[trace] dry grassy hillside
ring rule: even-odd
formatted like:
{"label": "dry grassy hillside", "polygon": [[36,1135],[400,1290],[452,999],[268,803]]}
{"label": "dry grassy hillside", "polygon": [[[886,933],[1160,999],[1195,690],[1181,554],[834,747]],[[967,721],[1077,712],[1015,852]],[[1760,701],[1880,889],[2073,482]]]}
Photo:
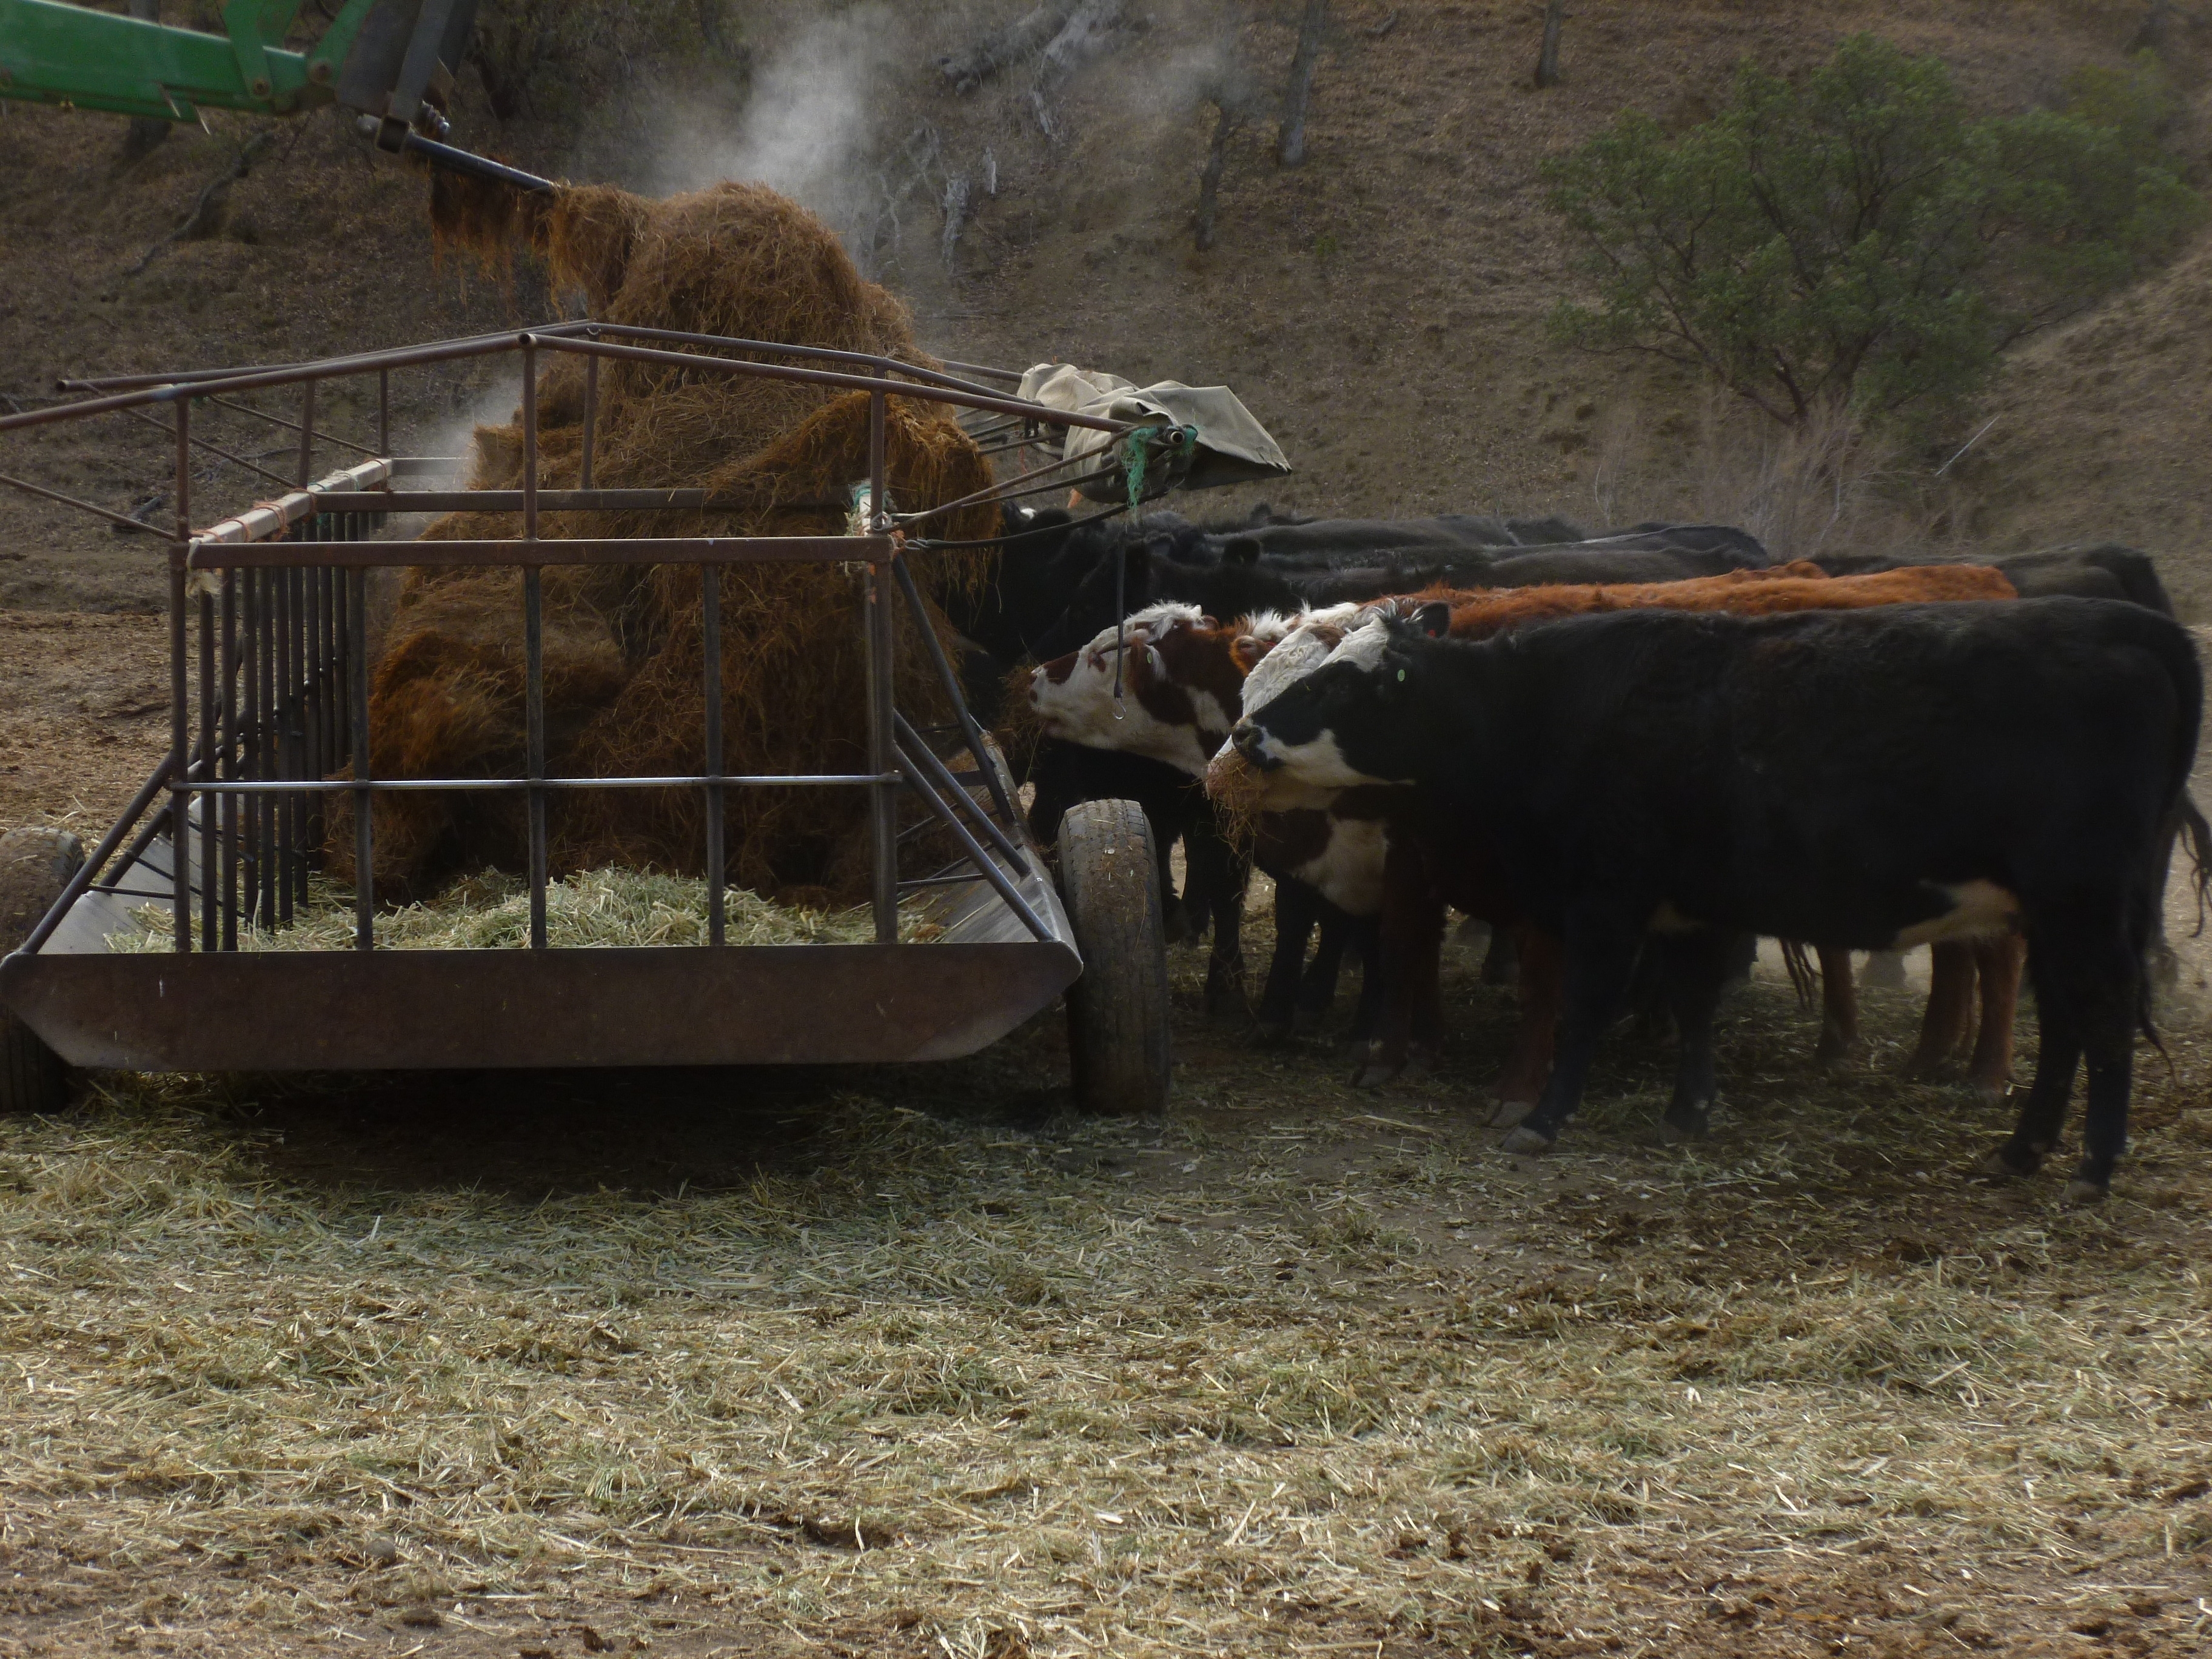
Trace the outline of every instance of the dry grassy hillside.
{"label": "dry grassy hillside", "polygon": [[2161,275],[2062,329],[2024,346],[2008,365],[1994,402],[1995,426],[1961,469],[1976,507],[1969,530],[1991,545],[2010,550],[2065,540],[2111,538],[2154,550],[2180,608],[2199,620],[2212,613],[2212,558],[2206,550],[2207,507],[2212,501],[2212,454],[2205,442],[2212,402],[2212,247],[2202,245]]}
{"label": "dry grassy hillside", "polygon": [[[554,91],[501,127],[472,76],[461,85],[458,137],[547,170],[665,189],[729,167],[791,170],[794,147],[812,157],[804,189],[836,211],[870,165],[927,125],[943,163],[975,180],[971,226],[946,274],[927,187],[902,208],[902,255],[886,274],[915,303],[924,337],[950,354],[1017,365],[1050,356],[1239,388],[1301,468],[1282,495],[1312,511],[1390,512],[1498,506],[1601,518],[1713,508],[1692,456],[1694,392],[1631,362],[1566,355],[1544,343],[1540,317],[1569,276],[1565,250],[1540,203],[1539,162],[1632,106],[1686,124],[1707,110],[1739,56],[1806,65],[1863,27],[1944,56],[1987,108],[2050,100],[2073,67],[2118,61],[2142,21],[2142,1],[1845,0],[1826,4],[1583,0],[1566,28],[1565,86],[1539,94],[1528,85],[1537,28],[1524,0],[1342,3],[1316,82],[1310,162],[1293,173],[1273,165],[1271,121],[1249,123],[1230,144],[1217,246],[1194,253],[1188,223],[1212,118],[1200,89],[1225,66],[1275,87],[1291,53],[1297,6],[1186,5],[1136,9],[1114,49],[1056,94],[1047,137],[1019,78],[957,98],[930,67],[935,54],[1015,6],[951,2],[927,7],[726,6],[740,45],[576,55]],[[27,398],[59,374],[281,356],[446,334],[545,307],[530,272],[508,293],[434,262],[414,177],[372,164],[329,113],[282,130],[277,146],[234,191],[224,234],[172,246],[136,276],[126,270],[186,211],[252,125],[221,116],[115,177],[121,121],[15,106],[0,124],[0,392]],[[2008,546],[2108,533],[2141,542],[2174,564],[2177,588],[2194,591],[2193,429],[2178,405],[2197,396],[2190,324],[2212,254],[2200,252],[2145,289],[2022,351],[1996,400],[2002,417],[1966,467],[1954,532]],[[12,495],[1,504],[0,604],[40,608],[149,608],[159,596],[148,547]],[[5,443],[4,469],[65,481],[110,506],[131,507],[160,483],[160,437],[120,419],[64,442]],[[410,445],[453,429],[491,388],[444,373],[403,391],[400,424]],[[1603,433],[1632,409],[1641,442],[1596,481]],[[210,469],[208,487],[241,500],[265,491],[258,479]],[[2176,139],[2194,157],[2206,148],[2199,115]],[[2212,35],[2184,33],[2184,58],[2212,46]],[[2157,413],[2123,426],[2118,411],[2139,404]],[[2199,70],[2180,62],[2179,78],[2194,101]]]}

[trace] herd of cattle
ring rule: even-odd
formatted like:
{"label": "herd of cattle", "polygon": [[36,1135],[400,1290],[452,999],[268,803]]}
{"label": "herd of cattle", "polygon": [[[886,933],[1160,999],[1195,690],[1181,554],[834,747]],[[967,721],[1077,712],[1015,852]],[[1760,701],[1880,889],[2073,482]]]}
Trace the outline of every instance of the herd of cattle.
{"label": "herd of cattle", "polygon": [[[1846,554],[1777,565],[1754,538],[1727,526],[1650,525],[1594,538],[1557,520],[1284,520],[1261,508],[1248,523],[1203,527],[1168,514],[1097,524],[1058,510],[1009,509],[999,581],[955,611],[979,704],[1016,691],[1034,717],[1032,830],[1048,844],[1076,801],[1112,797],[1139,801],[1153,827],[1171,936],[1212,933],[1208,1008],[1242,1006],[1242,903],[1252,863],[1275,881],[1277,945],[1257,1006],[1262,1028],[1280,1034],[1326,1012],[1346,951],[1364,964],[1354,1031],[1367,1084],[1432,1057],[1443,1036],[1438,961],[1448,908],[1492,924],[1492,962],[1519,978],[1521,1029],[1496,1091],[1509,1150],[1547,1150],[1577,1104],[1598,1038],[1629,998],[1671,1013],[1680,1042],[1668,1133],[1701,1134],[1714,1100],[1713,1011],[1760,934],[1778,938],[1803,994],[1819,958],[1824,1058],[1848,1054],[1857,1039],[1849,952],[1934,946],[1930,995],[1912,1068],[1929,1073],[1963,1058],[1972,1085],[2001,1095],[2009,1083],[2014,1003],[2024,963],[2037,997],[2041,1046],[2015,1132],[1989,1159],[1993,1176],[2032,1175],[2056,1144],[2077,1072],[2087,1064],[2084,1151],[2069,1195],[2101,1196],[2124,1144],[2135,1034],[2149,1029],[2146,969],[2175,840],[2185,835],[2201,894],[2212,839],[2186,792],[2202,702],[2198,661],[2147,555],[2107,544],[1943,565]],[[1188,873],[1178,895],[1167,858],[1180,841]]]}

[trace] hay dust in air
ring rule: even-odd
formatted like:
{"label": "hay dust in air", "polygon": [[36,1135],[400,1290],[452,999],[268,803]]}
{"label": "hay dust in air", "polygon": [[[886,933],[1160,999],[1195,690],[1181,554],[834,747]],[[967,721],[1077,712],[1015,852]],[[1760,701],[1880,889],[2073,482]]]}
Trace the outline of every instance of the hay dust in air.
{"label": "hay dust in air", "polygon": [[2204,1650],[2212,1310],[2199,1192],[2212,1161],[2212,1053],[2178,1036],[2172,1079],[2148,1066],[2130,1182],[2099,1212],[1966,1181],[2003,1113],[1889,1077],[1917,1018],[1907,994],[1869,993],[1875,1050],[1864,1072],[1830,1076],[1809,1062],[1812,1018],[1769,976],[1733,1002],[1723,1042],[1735,1090],[1717,1140],[1689,1152],[1650,1146],[1669,1045],[1625,1037],[1574,1152],[1537,1165],[1504,1159],[1459,1105],[1512,1010],[1455,951],[1448,989],[1466,1040],[1436,1078],[1385,1094],[1353,1093],[1332,1049],[1256,1050],[1200,1017],[1200,955],[1176,953],[1181,1112],[1164,1127],[1077,1119],[1036,1083],[1060,1062],[1046,1022],[969,1062],[894,1073],[109,1081],[82,1115],[7,1127],[0,1164],[8,1454],[0,1469],[9,1639],[76,1652],[96,1632],[254,1652],[358,1644],[488,1653],[641,1645],[674,1653],[1759,1653],[2079,1650],[2092,1626],[2137,1653]]}

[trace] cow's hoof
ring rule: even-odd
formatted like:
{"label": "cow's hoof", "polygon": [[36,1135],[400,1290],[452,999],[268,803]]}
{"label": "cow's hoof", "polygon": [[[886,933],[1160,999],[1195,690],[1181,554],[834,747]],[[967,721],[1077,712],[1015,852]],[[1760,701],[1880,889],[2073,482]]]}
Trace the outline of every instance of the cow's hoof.
{"label": "cow's hoof", "polygon": [[1814,1059],[1817,1065],[1833,1070],[1849,1069],[1857,1062],[1863,1052],[1862,1045],[1857,1040],[1848,1040],[1825,1031],[1816,1045]]}
{"label": "cow's hoof", "polygon": [[1350,1080],[1351,1086],[1364,1090],[1373,1090],[1383,1087],[1396,1079],[1403,1069],[1401,1066],[1370,1056],[1358,1065]]}
{"label": "cow's hoof", "polygon": [[2063,1194],[2066,1202],[2076,1205],[2095,1204],[2103,1201],[2108,1194],[2108,1186],[2077,1175],[2068,1181]]}
{"label": "cow's hoof", "polygon": [[1978,1166],[1979,1173],[1987,1179],[2002,1182],[2026,1179],[2033,1176],[2040,1168],[2041,1158],[2031,1151],[2023,1151],[2009,1140],[1991,1152]]}
{"label": "cow's hoof", "polygon": [[1204,1012],[1207,1016],[1214,1018],[1249,1017],[1250,1009],[1241,987],[1210,985],[1206,988],[1203,999]]}
{"label": "cow's hoof", "polygon": [[1992,1105],[2002,1103],[2010,1093],[2011,1085],[2008,1081],[1968,1079],[1966,1086],[1972,1097],[1981,1103]]}
{"label": "cow's hoof", "polygon": [[1488,1127],[1510,1128],[1518,1126],[1534,1109],[1534,1102],[1501,1098],[1496,1102],[1487,1121]]}
{"label": "cow's hoof", "polygon": [[1675,1145],[1706,1138],[1710,1127],[1710,1110],[1706,1106],[1671,1106],[1662,1117],[1660,1130],[1662,1144]]}
{"label": "cow's hoof", "polygon": [[1519,1156],[1538,1156],[1548,1153],[1554,1143],[1553,1139],[1523,1124],[1511,1129],[1501,1143],[1501,1150],[1510,1154]]}

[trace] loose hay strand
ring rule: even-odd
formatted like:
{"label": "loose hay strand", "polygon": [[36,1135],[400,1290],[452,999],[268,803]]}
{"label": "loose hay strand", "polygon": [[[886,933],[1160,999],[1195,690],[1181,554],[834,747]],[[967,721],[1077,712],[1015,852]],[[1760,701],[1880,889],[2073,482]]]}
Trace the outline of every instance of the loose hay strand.
{"label": "loose hay strand", "polygon": [[[2201,1048],[2190,1044],[2183,1085],[2144,1101],[2140,1193],[2094,1215],[1951,1182],[2002,1115],[1926,1086],[1814,1074],[1786,988],[1757,979],[1723,1034],[1744,1129],[1693,1152],[1656,1152],[1638,1133],[1672,1064],[1665,1044],[1609,1048],[1585,1151],[1531,1168],[1499,1157],[1456,1103],[1457,1071],[1371,1115],[1325,1069],[1256,1070],[1243,1049],[1194,1060],[1184,1085],[1204,1100],[1160,1126],[1021,1115],[1043,1049],[927,1071],[852,1071],[739,1111],[720,1085],[697,1109],[614,1090],[572,1103],[540,1079],[420,1103],[417,1089],[118,1079],[82,1115],[0,1123],[0,1335],[10,1360],[0,1494],[22,1584],[85,1585],[84,1630],[217,1626],[230,1652],[299,1648],[338,1627],[381,1642],[427,1608],[540,1646],[539,1620],[764,1653],[853,1650],[1042,1654],[1795,1652],[1794,1641],[2033,1640],[2100,1619],[2184,1652],[2212,1530],[2202,1402],[2212,1387],[2199,1189],[2212,1137]],[[1512,1016],[1465,963],[1447,980],[1459,1014],[1492,1033]],[[1870,994],[1875,1042],[1910,1042],[1908,1001]],[[1178,955],[1176,994],[1195,1001],[1203,958]]]}

